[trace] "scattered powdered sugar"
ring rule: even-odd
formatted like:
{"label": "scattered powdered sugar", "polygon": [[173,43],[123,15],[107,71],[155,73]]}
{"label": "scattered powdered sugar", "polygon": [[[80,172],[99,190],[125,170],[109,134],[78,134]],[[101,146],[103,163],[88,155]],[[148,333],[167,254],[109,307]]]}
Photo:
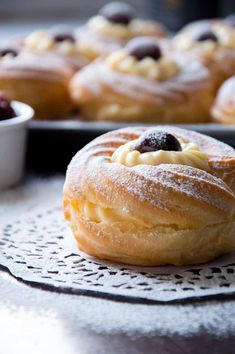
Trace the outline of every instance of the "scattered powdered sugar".
{"label": "scattered powdered sugar", "polygon": [[180,74],[166,81],[157,82],[138,76],[112,71],[102,60],[98,60],[85,68],[75,76],[74,82],[76,88],[76,82],[85,87],[96,96],[100,96],[104,87],[110,87],[115,92],[122,95],[127,96],[135,100],[142,100],[160,104],[165,102],[166,99],[175,101],[185,99],[185,95],[189,94],[210,88],[209,71],[200,64],[194,61],[189,61],[181,58],[180,60],[176,58],[182,68]]}
{"label": "scattered powdered sugar", "polygon": [[[211,334],[219,336],[228,336],[234,334],[235,328],[235,301],[204,301],[185,304],[155,305],[133,304],[111,301],[83,296],[64,295],[32,288],[11,280],[6,274],[0,271],[0,283],[1,295],[0,304],[1,314],[3,309],[7,309],[12,319],[23,311],[24,317],[31,314],[34,318],[38,315],[43,316],[48,324],[52,315],[57,323],[71,324],[67,327],[69,334],[75,338],[79,337],[79,341],[92,341],[91,354],[98,339],[91,331],[101,334],[109,335],[107,342],[113,341],[111,334],[124,334],[136,339],[143,336],[170,335],[178,335],[185,336],[200,335],[200,344],[202,340],[202,335]],[[38,208],[45,211],[45,209],[60,202],[64,177],[39,179],[31,177],[24,185],[0,193],[0,223],[10,222],[31,210],[37,212]],[[88,337],[82,332],[82,328],[90,331]],[[4,317],[7,326],[9,318]],[[34,328],[35,323],[31,322]]]}

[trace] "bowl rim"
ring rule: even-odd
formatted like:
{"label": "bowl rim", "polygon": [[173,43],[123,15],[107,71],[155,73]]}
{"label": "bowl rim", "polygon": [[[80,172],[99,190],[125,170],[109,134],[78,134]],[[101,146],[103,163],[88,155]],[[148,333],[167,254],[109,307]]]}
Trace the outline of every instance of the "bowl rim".
{"label": "bowl rim", "polygon": [[17,101],[13,101],[15,100],[11,101],[12,106],[15,111],[17,115],[18,116],[8,119],[7,119],[0,121],[0,129],[19,125],[24,124],[33,118],[34,114],[34,111],[32,107],[27,104]]}

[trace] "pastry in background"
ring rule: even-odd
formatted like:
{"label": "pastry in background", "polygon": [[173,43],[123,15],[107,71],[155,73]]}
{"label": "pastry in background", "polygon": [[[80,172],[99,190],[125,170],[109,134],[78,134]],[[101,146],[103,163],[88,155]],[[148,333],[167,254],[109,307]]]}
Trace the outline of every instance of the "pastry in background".
{"label": "pastry in background", "polygon": [[130,41],[125,48],[117,51],[105,58],[99,59],[84,68],[73,77],[71,84],[71,94],[84,119],[97,120],[111,120],[119,122],[147,122],[170,123],[191,123],[208,122],[210,118],[209,110],[213,100],[211,78],[208,70],[199,63],[188,59],[182,55],[175,55],[170,52],[165,53],[158,41],[150,37],[140,37]]}
{"label": "pastry in background", "polygon": [[173,40],[172,44],[174,49],[181,52],[186,52],[198,60],[211,71],[214,81],[215,90],[217,90],[221,83],[231,76],[235,74],[235,30],[231,30],[230,26],[221,25],[221,21],[217,20],[212,21],[206,20],[208,21],[199,21],[188,25],[177,34]]}
{"label": "pastry in background", "polygon": [[26,50],[31,51],[36,54],[46,54],[53,55],[67,62],[71,66],[72,70],[76,71],[80,69],[87,64],[89,61],[87,57],[81,53],[74,31],[66,26],[57,26],[47,30],[38,30],[33,32],[24,38],[22,42],[23,49]]}
{"label": "pastry in background", "polygon": [[69,82],[72,76],[73,72],[70,67],[61,59],[48,56],[42,56],[26,53],[15,48],[9,48],[2,47],[0,50],[0,92],[4,94],[8,99],[20,101],[29,104],[35,111],[35,117],[38,119],[47,119],[45,120],[66,118],[73,108],[69,92]]}
{"label": "pastry in background", "polygon": [[111,53],[115,50],[125,45],[132,38],[140,36],[152,36],[156,38],[162,38],[166,36],[166,31],[163,25],[155,21],[146,20],[137,18],[134,9],[128,4],[120,2],[113,2],[105,5],[96,16],[92,17],[85,25],[79,28],[76,32],[80,47],[80,49],[85,55],[91,59]]}
{"label": "pastry in background", "polygon": [[216,123],[229,124],[235,124],[235,76],[234,76],[224,82],[218,91],[217,94],[215,101],[212,107],[211,112],[213,119]]}
{"label": "pastry in background", "polygon": [[[170,264],[177,265],[197,264],[209,261],[221,255],[235,251],[235,195],[223,179],[226,175],[229,163],[233,169],[230,182],[234,179],[235,150],[216,140],[194,132],[173,127],[158,126],[153,129],[141,128],[128,128],[114,131],[99,137],[78,152],[72,160],[67,171],[64,189],[64,207],[65,217],[69,221],[79,248],[90,255],[100,258],[129,264],[150,266]],[[224,175],[216,177],[219,166]]]}

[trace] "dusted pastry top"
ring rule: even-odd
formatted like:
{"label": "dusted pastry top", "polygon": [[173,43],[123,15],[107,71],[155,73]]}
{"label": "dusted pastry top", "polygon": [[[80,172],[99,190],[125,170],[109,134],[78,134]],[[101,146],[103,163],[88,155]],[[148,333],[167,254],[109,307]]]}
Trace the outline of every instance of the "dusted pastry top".
{"label": "dusted pastry top", "polygon": [[[156,35],[156,25],[153,21],[138,19],[133,19],[127,24],[114,23],[109,21],[104,17],[100,15],[97,15],[89,20],[87,24],[87,28],[101,35],[109,37],[115,37],[120,40],[127,40],[133,37],[145,35]],[[163,35],[163,29],[162,31],[162,37]],[[158,37],[161,37],[160,33]],[[158,31],[160,29],[157,27]]]}
{"label": "dusted pastry top", "polygon": [[159,61],[155,61],[155,60],[149,57],[145,58],[140,61],[136,60],[136,58],[132,56],[125,50],[120,50],[111,55],[106,59],[106,63],[110,69],[124,73],[137,75],[145,77],[152,80],[163,81],[175,76],[180,72],[180,68],[174,60],[169,57],[162,57]]}
{"label": "dusted pastry top", "polygon": [[233,28],[224,22],[216,22],[210,23],[201,23],[201,25],[196,25],[191,27],[187,27],[178,34],[174,39],[174,44],[177,49],[182,50],[187,50],[200,48],[204,50],[205,52],[212,53],[220,48],[229,49],[235,49],[235,28]]}
{"label": "dusted pastry top", "polygon": [[35,53],[23,50],[18,50],[10,48],[0,50],[0,75],[3,79],[4,77],[27,78],[34,78],[50,80],[57,81],[68,81],[72,76],[73,72],[71,69],[63,59],[49,54],[35,54]]}
{"label": "dusted pastry top", "polygon": [[[189,142],[185,142],[181,139],[177,139],[172,135],[160,130],[148,130],[141,138],[133,140],[125,144],[118,147],[113,154],[110,161],[120,163],[128,167],[132,167],[143,164],[155,166],[162,164],[177,164],[190,166],[207,171],[209,170],[208,159],[207,154],[203,152],[197,144]],[[162,143],[163,140],[168,142],[166,143]]]}
{"label": "dusted pastry top", "polygon": [[119,40],[127,40],[137,36],[150,35],[162,37],[166,34],[162,26],[155,22],[136,18],[135,10],[128,4],[121,2],[113,2],[107,4],[101,8],[98,15],[93,17],[88,21],[87,26],[88,29],[102,36],[107,37],[115,38]]}
{"label": "dusted pastry top", "polygon": [[[202,227],[225,222],[228,212],[231,217],[232,211],[230,201],[234,206],[234,197],[232,192],[222,180],[212,176],[216,172],[211,164],[211,153],[216,154],[217,162],[220,157],[224,159],[227,153],[235,154],[233,149],[208,137],[192,132],[169,126],[163,133],[161,126],[157,129],[128,128],[106,134],[90,143],[74,157],[68,169],[65,187],[66,203],[66,212],[72,217],[78,215],[87,220],[108,224],[128,222],[128,226],[121,223],[120,227],[134,227],[138,225],[148,228],[165,225],[176,225],[180,228]],[[123,146],[128,146],[129,142],[139,150],[144,151],[158,147],[162,147],[169,158],[165,163],[159,160],[149,160],[148,165],[140,163],[129,168],[124,164],[112,161],[119,148]],[[171,160],[172,153],[183,154],[187,151],[200,151],[200,147],[205,154],[200,156],[202,163],[201,168],[195,168],[193,157],[187,164]],[[160,140],[154,142],[154,148],[149,135],[160,131],[162,136]],[[184,208],[175,208],[176,201],[181,199],[183,195],[185,199]],[[143,209],[136,207],[137,199],[148,209],[143,214]],[[202,169],[203,157],[206,168],[210,163],[210,173]],[[139,155],[148,156],[152,153],[163,152],[159,151],[150,152],[144,152]],[[202,207],[204,212],[200,213]]]}
{"label": "dusted pastry top", "polygon": [[167,55],[163,54],[159,46],[154,39],[152,39],[149,37],[140,37],[129,42],[125,48],[115,52],[106,59],[106,63],[109,68],[113,70],[128,74],[131,74],[145,77],[146,78],[158,81],[163,81],[171,78],[177,75],[180,71],[180,67],[174,59]]}
{"label": "dusted pastry top", "polygon": [[61,54],[70,55],[76,55],[80,54],[78,46],[75,39],[72,34],[57,34],[53,35],[53,34],[43,30],[39,30],[32,33],[27,37],[25,39],[25,44],[26,48],[43,52],[48,51],[53,51],[58,50]]}

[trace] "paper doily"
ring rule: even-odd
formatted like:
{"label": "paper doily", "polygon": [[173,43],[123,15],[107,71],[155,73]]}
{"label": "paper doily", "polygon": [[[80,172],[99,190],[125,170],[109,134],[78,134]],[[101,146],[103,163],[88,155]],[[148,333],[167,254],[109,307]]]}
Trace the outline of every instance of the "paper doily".
{"label": "paper doily", "polygon": [[88,257],[78,251],[71,235],[70,229],[64,220],[60,207],[54,207],[46,212],[38,214],[28,215],[13,223],[5,225],[1,230],[0,247],[0,263],[3,269],[6,269],[16,278],[32,285],[59,292],[75,294],[82,294],[108,298],[118,300],[148,303],[159,302],[165,302],[235,293],[235,255],[227,256],[207,265],[184,267],[136,267],[105,262]]}

